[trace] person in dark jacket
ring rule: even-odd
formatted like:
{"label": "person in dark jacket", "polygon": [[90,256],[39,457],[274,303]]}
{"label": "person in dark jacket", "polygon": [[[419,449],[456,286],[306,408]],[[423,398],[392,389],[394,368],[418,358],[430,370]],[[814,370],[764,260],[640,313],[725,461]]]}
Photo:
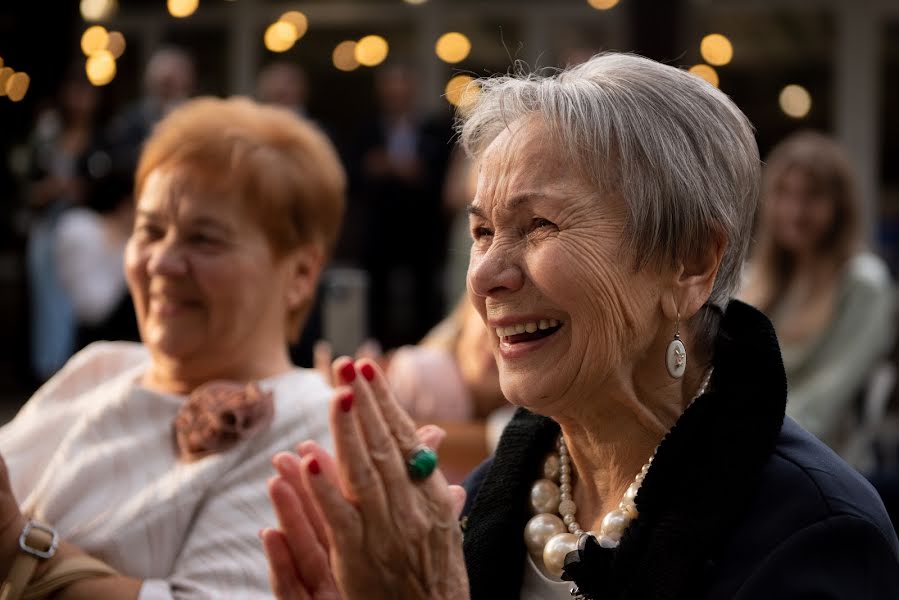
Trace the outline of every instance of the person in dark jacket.
{"label": "person in dark jacket", "polygon": [[763,313],[734,299],[759,199],[759,156],[749,121],[723,93],[685,71],[631,55],[603,54],[559,74],[482,79],[478,102],[464,118],[460,139],[479,164],[478,190],[469,212],[473,244],[468,275],[469,297],[495,335],[491,339],[504,395],[520,408],[502,436],[494,457],[471,474],[464,490],[449,486],[433,462],[440,432],[414,430],[372,361],[340,359],[332,367],[339,382],[330,411],[336,458],[312,442],[274,459],[280,475],[269,484],[280,527],[262,533],[278,598],[603,599],[899,599],[899,544],[879,497],[862,478],[785,414],[786,377],[774,329]]}

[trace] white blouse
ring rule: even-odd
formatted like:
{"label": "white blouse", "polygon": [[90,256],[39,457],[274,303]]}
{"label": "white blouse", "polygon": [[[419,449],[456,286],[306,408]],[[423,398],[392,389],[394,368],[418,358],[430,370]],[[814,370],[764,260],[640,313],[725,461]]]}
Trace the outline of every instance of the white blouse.
{"label": "white blouse", "polygon": [[14,419],[0,430],[0,452],[6,460],[15,494],[24,513],[55,526],[62,537],[128,576],[143,579],[140,600],[219,598],[271,598],[266,561],[258,536],[259,529],[277,524],[267,493],[266,480],[274,474],[269,459],[279,451],[292,449],[297,443],[310,438],[330,448],[327,418],[331,389],[315,371],[299,369],[259,382],[261,389],[273,391],[275,411],[270,428],[228,450],[191,463],[178,460],[172,423],[185,397],[158,393],[138,384],[149,363],[148,353],[141,344],[105,342],[91,345],[78,354],[34,395]]}

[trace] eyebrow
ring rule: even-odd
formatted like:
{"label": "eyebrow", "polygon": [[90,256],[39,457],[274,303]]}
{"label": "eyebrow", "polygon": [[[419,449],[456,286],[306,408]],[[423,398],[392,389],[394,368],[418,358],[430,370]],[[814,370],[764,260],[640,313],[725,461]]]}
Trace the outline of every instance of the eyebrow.
{"label": "eyebrow", "polygon": [[[193,227],[197,227],[215,229],[227,234],[233,233],[233,229],[230,225],[217,220],[211,217],[204,216],[200,216],[190,220],[189,225]],[[138,209],[136,213],[136,217],[154,221],[160,219],[160,212],[143,209]]]}
{"label": "eyebrow", "polygon": [[[513,211],[519,208],[521,205],[526,204],[535,200],[547,198],[547,194],[540,192],[526,192],[515,195],[503,205],[503,208],[509,211]],[[466,212],[471,215],[487,219],[482,209],[470,202],[466,207]]]}

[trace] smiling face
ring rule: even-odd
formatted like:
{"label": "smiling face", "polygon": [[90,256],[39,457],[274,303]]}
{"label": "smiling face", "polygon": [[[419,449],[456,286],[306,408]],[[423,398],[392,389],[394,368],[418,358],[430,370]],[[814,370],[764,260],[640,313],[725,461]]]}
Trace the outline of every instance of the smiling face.
{"label": "smiling face", "polygon": [[267,376],[266,370],[276,368],[285,352],[288,309],[302,301],[304,289],[291,254],[279,259],[273,253],[265,233],[237,198],[215,193],[192,184],[185,171],[157,169],[148,175],[137,203],[134,231],[127,244],[125,258],[126,277],[133,298],[141,334],[156,363],[171,364],[184,378],[202,381],[209,377],[247,379]]}
{"label": "smiling face", "polygon": [[[644,367],[650,356],[657,359],[664,318],[660,308],[661,274],[648,267],[635,272],[633,258],[622,252],[626,215],[625,203],[612,191],[600,194],[575,170],[565,152],[554,147],[539,119],[515,122],[492,142],[481,159],[477,194],[471,208],[470,227],[474,239],[467,283],[472,301],[494,335],[489,336],[496,358],[503,392],[508,400],[544,414],[556,415],[574,401],[588,401],[612,379],[625,383]],[[647,373],[658,373],[661,369],[648,367]]]}

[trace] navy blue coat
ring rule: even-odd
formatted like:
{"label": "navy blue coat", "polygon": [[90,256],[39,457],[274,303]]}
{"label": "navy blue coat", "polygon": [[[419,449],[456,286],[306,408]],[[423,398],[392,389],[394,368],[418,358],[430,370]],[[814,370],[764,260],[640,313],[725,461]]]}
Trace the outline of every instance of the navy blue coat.
{"label": "navy blue coat", "polygon": [[[880,498],[867,482],[824,445],[784,415],[786,381],[773,327],[761,313],[742,303],[732,302],[723,318],[713,360],[715,370],[709,391],[690,406],[662,442],[635,502],[641,515],[630,524],[618,549],[606,550],[592,544],[566,558],[566,572],[587,596],[605,599],[899,599],[899,543]],[[528,518],[528,492],[558,433],[558,424],[521,408],[503,435],[495,456],[477,469],[465,483],[469,495],[463,513],[465,553],[473,599],[518,598],[525,559],[523,531]]]}

